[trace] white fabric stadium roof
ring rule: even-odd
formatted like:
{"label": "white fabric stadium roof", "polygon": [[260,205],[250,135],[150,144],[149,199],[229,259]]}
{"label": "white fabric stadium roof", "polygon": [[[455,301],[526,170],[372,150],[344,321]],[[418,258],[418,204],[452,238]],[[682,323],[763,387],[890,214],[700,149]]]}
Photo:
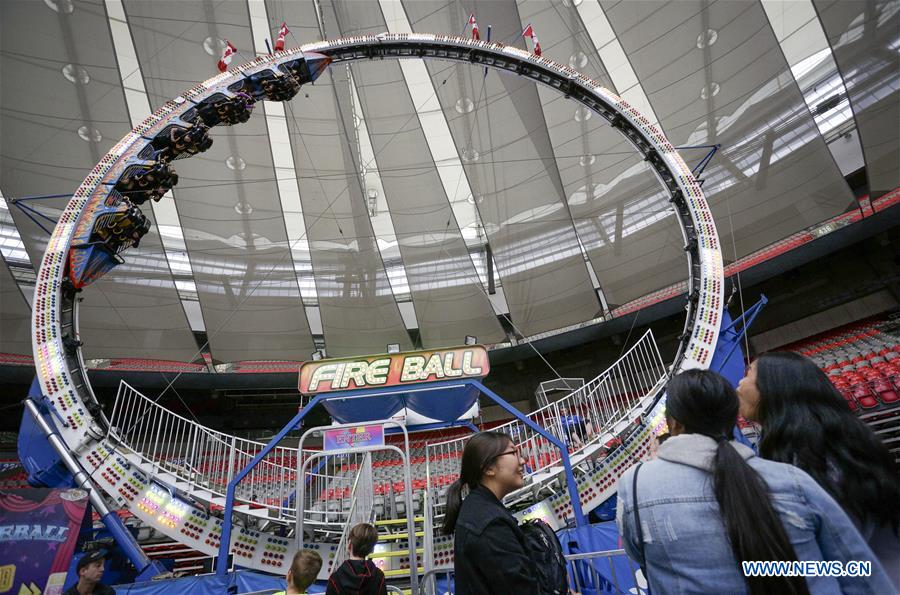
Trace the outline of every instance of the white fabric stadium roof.
{"label": "white fabric stadium roof", "polygon": [[[224,362],[254,359],[304,360],[319,346],[331,356],[383,352],[387,344],[432,347],[460,344],[467,334],[491,344],[508,339],[498,315],[524,337],[553,331],[602,317],[604,303],[621,304],[686,278],[682,236],[659,185],[634,150],[603,121],[558,94],[522,78],[442,61],[388,60],[335,66],[288,104],[259,104],[248,124],[212,130],[212,149],[175,165],[181,181],[161,203],[141,207],[155,227],[112,273],[85,290],[80,325],[87,358],[130,357],[192,361],[200,355],[194,332],[205,332],[213,359]],[[898,64],[900,5],[893,1],[708,1],[486,0],[463,2],[398,0],[297,2],[293,1],[7,0],[0,4],[0,245],[1,353],[30,354],[28,294],[48,236],[45,229],[68,199],[24,198],[71,193],[105,152],[154,108],[210,75],[227,38],[247,61],[287,22],[289,46],[358,33],[400,32],[463,33],[469,13],[475,12],[483,37],[524,47],[521,30],[531,23],[546,55],[603,82],[655,120],[676,147],[722,146],[702,176],[728,259],[735,259],[847,209],[854,199],[842,175],[865,164],[873,197],[900,186]],[[701,161],[707,149],[683,150],[689,165]],[[838,137],[854,149],[837,151],[828,143]]]}

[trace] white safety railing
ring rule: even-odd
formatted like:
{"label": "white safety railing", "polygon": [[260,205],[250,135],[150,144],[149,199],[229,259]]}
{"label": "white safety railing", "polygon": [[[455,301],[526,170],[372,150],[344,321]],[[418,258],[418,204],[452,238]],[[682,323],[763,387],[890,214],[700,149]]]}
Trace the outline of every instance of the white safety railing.
{"label": "white safety railing", "polygon": [[[266,443],[237,437],[213,430],[169,410],[143,395],[125,382],[121,382],[110,419],[111,427],[109,438],[140,459],[151,473],[160,474],[159,479],[213,504],[222,504],[229,481],[265,447]],[[301,463],[319,450],[304,448],[300,457],[297,447],[277,446],[235,487],[236,505],[247,505],[269,520],[296,521],[296,479]],[[350,508],[352,486],[362,460],[362,454],[342,454],[323,457],[311,466],[305,478],[307,499],[302,507],[311,524],[342,525]],[[407,512],[403,493],[406,488],[399,458],[391,452],[380,451],[371,455],[375,465],[374,474],[373,505],[379,516],[401,517]],[[414,469],[418,478],[425,475],[423,463]],[[415,508],[421,508],[421,499],[415,498]]]}
{"label": "white safety railing", "polygon": [[349,532],[355,526],[360,523],[373,523],[375,519],[374,502],[374,490],[371,461],[371,452],[366,452],[364,460],[357,475],[352,489],[350,510],[336,551],[331,563],[332,571],[336,570],[347,559],[348,553],[347,549]]}
{"label": "white safety railing", "polygon": [[[373,453],[365,452],[330,455],[322,455],[318,460],[311,463],[312,472],[306,472],[306,485],[304,492],[303,513],[306,524],[313,526],[319,525],[344,527],[355,509],[356,496],[361,480],[365,492],[363,504],[374,509],[376,501],[374,490],[371,465],[373,456],[382,458],[385,454],[380,451]],[[295,518],[296,512],[292,511],[290,517]],[[368,478],[362,475],[367,474]]]}
{"label": "white safety railing", "polygon": [[557,378],[550,380],[541,382],[535,392],[535,395],[538,407],[542,407],[551,403],[554,399],[554,394],[564,393],[568,394],[580,388],[584,385],[584,378]]}
{"label": "white safety railing", "polygon": [[[222,504],[229,481],[264,449],[266,443],[218,432],[168,410],[122,381],[110,417],[110,439],[140,459],[150,473],[160,474],[159,479],[213,504]],[[649,330],[620,359],[598,377],[563,398],[528,414],[529,419],[565,443],[576,464],[577,456],[604,439],[604,432],[634,413],[641,400],[665,379],[665,366]],[[316,450],[277,445],[236,488],[236,504],[271,520],[288,522],[296,520],[296,500],[297,470]],[[352,484],[362,461],[351,455],[327,456],[310,467],[305,482],[308,501],[301,506],[312,525],[342,523],[351,505]],[[400,518],[408,514],[418,514],[424,507],[420,484],[406,485],[398,459],[388,451],[373,454],[374,507],[378,516]],[[437,488],[438,493],[458,476],[459,462],[467,437],[425,445],[420,457],[412,465],[413,479],[425,476],[424,484]],[[495,428],[512,436],[526,460],[528,474],[536,480],[560,465],[560,452],[548,440],[517,419]],[[413,510],[408,512],[403,492],[414,489]],[[434,506],[441,506],[441,497],[435,497]]]}
{"label": "white safety railing", "polygon": [[[143,395],[125,382],[121,382],[110,418],[111,427],[109,438],[131,452],[157,472],[174,476],[176,484],[183,483],[190,492],[208,492],[207,499],[224,498],[229,481],[263,450],[267,443],[242,438],[216,431],[176,414]],[[298,448],[276,446],[236,488],[236,502],[268,509],[270,518],[293,518],[293,502],[298,462]],[[303,460],[316,450],[309,450],[303,452]]]}
{"label": "white safety railing", "polygon": [[[604,432],[630,416],[637,415],[636,409],[643,399],[665,381],[667,370],[649,329],[629,350],[602,374],[568,395],[527,415],[530,421],[543,428],[567,446],[576,464],[578,455],[604,438]],[[561,465],[561,453],[551,442],[520,420],[516,419],[493,429],[511,435],[526,463],[527,476],[542,478],[541,473],[553,470]],[[458,477],[460,461],[467,437],[426,445],[428,485],[442,489]],[[434,505],[441,505],[436,497]]]}

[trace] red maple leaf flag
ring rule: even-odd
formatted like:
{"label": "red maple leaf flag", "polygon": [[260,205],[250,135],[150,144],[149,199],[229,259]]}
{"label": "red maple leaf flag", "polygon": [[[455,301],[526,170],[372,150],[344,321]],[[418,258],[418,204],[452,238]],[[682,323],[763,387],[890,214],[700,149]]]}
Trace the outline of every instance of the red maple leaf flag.
{"label": "red maple leaf flag", "polygon": [[474,13],[471,13],[467,23],[467,24],[472,26],[472,38],[475,40],[480,40],[480,34],[478,26],[475,17]]}
{"label": "red maple leaf flag", "polygon": [[541,48],[537,37],[534,32],[531,23],[525,29],[522,34],[523,37],[526,37],[531,39],[533,43],[533,53],[538,56],[541,56]]}
{"label": "red maple leaf flag", "polygon": [[225,72],[230,64],[233,56],[237,52],[236,48],[232,45],[230,41],[226,40],[226,47],[223,53],[223,55],[218,62],[217,65],[220,72]]}
{"label": "red maple leaf flag", "polygon": [[289,30],[284,22],[280,28],[278,34],[277,39],[274,45],[275,51],[283,51],[285,44],[285,38],[289,31]]}

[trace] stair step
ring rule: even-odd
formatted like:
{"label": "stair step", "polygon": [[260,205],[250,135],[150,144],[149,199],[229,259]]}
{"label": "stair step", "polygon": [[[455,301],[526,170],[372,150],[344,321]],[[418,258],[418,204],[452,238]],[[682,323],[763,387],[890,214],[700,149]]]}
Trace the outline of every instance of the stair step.
{"label": "stair step", "polygon": [[213,495],[210,491],[202,489],[195,489],[190,492],[191,496],[197,499],[208,502],[213,499]]}
{"label": "stair step", "polygon": [[[408,533],[404,532],[402,533],[398,533],[382,535],[379,536],[379,541],[386,540],[393,540],[408,539]],[[424,535],[424,531],[418,531],[413,534],[417,537],[420,537]]]}
{"label": "stair step", "polygon": [[[400,557],[405,556],[409,554],[409,549],[404,549],[402,550],[398,550],[386,552],[374,553],[369,555],[368,558],[372,559],[376,559],[396,557]],[[419,548],[414,551],[418,554],[424,553],[424,548]]]}
{"label": "stair step", "polygon": [[[385,576],[386,577],[390,577],[405,576],[411,574],[411,569],[407,568],[408,569],[389,570],[383,571]],[[424,572],[424,568],[420,567],[416,570],[420,573]]]}
{"label": "stair step", "polygon": [[[402,518],[400,519],[388,519],[376,520],[374,524],[377,526],[394,525],[406,525],[408,518]],[[420,522],[424,520],[424,517],[418,516],[413,518],[413,522]]]}
{"label": "stair step", "polygon": [[143,458],[138,454],[134,452],[126,452],[116,451],[120,454],[128,461],[133,464],[139,467],[143,466],[145,462]]}

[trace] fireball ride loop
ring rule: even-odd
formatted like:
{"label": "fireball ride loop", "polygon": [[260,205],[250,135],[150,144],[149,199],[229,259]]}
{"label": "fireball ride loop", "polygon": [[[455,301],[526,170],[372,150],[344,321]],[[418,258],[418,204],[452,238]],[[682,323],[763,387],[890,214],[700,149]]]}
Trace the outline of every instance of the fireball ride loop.
{"label": "fireball ride loop", "polygon": [[[33,349],[42,406],[48,409],[59,426],[59,433],[78,462],[91,472],[94,481],[121,506],[136,510],[136,502],[110,492],[114,484],[93,476],[119,451],[109,438],[110,428],[92,391],[83,360],[78,328],[78,292],[125,260],[120,255],[138,243],[151,227],[140,207],[149,200],[160,200],[178,181],[172,162],[205,151],[212,143],[207,131],[214,125],[237,125],[248,120],[255,100],[287,101],[297,94],[301,85],[316,79],[330,63],[399,58],[430,59],[464,62],[521,75],[558,91],[598,114],[630,142],[647,162],[666,191],[682,231],[688,264],[688,294],[684,329],[670,373],[689,368],[708,368],[718,337],[723,305],[723,270],[720,243],[709,206],[693,173],[656,126],[615,94],[569,67],[503,44],[442,35],[418,34],[382,34],[350,37],[314,43],[261,57],[211,78],[161,106],[120,141],[94,167],[68,203],[51,236],[37,276],[32,315]],[[271,573],[282,568],[253,566]]]}

